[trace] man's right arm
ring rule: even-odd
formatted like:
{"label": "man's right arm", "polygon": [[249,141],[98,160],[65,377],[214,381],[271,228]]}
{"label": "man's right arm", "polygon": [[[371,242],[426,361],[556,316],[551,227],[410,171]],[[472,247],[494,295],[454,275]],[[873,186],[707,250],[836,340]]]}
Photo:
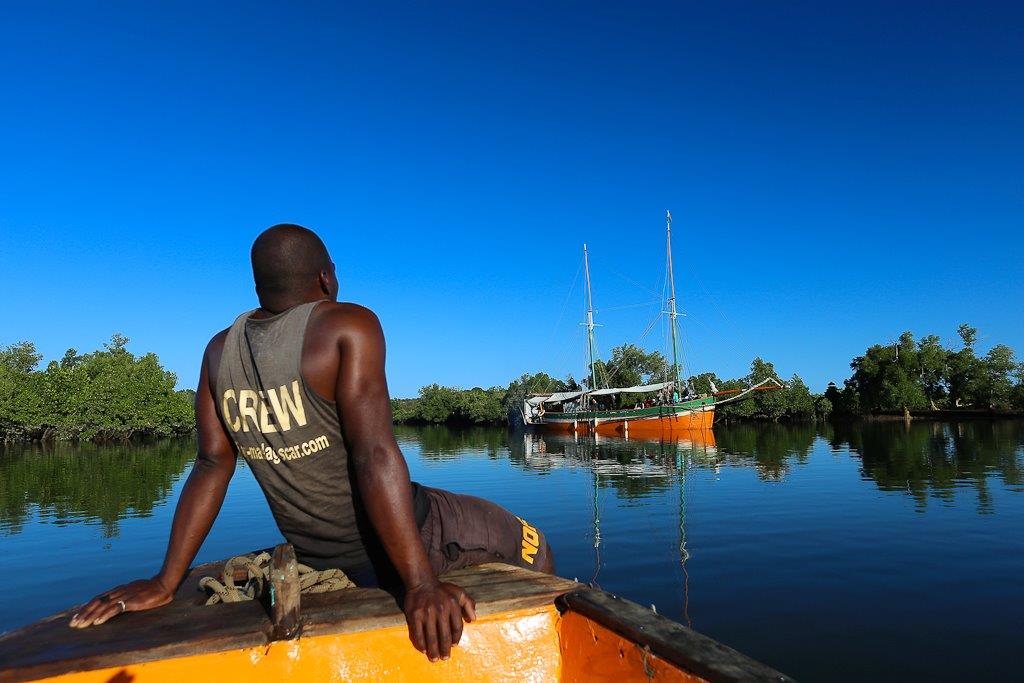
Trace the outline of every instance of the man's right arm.
{"label": "man's right arm", "polygon": [[70,625],[80,628],[101,624],[124,611],[142,611],[168,604],[218,514],[235,467],[237,455],[217,413],[212,381],[211,356],[219,357],[223,335],[218,335],[209,345],[204,356],[195,405],[198,436],[198,451],[195,463],[178,501],[163,565],[157,576],[116,587],[95,597],[72,618]]}

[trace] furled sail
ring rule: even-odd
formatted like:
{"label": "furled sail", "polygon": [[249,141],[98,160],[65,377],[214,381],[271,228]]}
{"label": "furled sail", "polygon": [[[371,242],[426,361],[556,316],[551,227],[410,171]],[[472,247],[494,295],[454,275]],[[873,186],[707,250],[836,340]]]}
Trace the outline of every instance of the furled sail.
{"label": "furled sail", "polygon": [[525,401],[532,406],[537,406],[546,403],[560,403],[574,400],[582,396],[585,392],[579,391],[574,392],[558,392],[548,395],[543,395],[530,397]]}
{"label": "furled sail", "polygon": [[672,381],[653,384],[628,387],[599,389],[591,392],[580,391],[572,392],[558,392],[547,395],[534,396],[527,399],[526,403],[532,406],[538,406],[542,404],[551,404],[562,403],[575,400],[585,395],[592,396],[602,396],[626,393],[648,393],[659,392],[674,385]]}
{"label": "furled sail", "polygon": [[661,383],[620,388],[615,388],[599,389],[591,392],[587,395],[594,396],[614,395],[625,393],[648,393],[659,392],[673,385],[673,382],[663,382]]}

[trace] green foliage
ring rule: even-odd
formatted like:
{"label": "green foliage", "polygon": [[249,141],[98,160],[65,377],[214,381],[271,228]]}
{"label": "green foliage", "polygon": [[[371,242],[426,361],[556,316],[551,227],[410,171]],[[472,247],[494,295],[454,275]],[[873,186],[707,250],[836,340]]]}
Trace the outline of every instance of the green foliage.
{"label": "green foliage", "polygon": [[997,408],[1006,408],[1011,407],[1015,380],[1019,383],[1020,365],[1015,362],[1013,349],[1005,345],[1000,344],[992,348],[986,355],[982,363],[982,369],[977,394],[978,403]]}
{"label": "green foliage", "polygon": [[[1016,362],[1013,350],[1003,344],[993,347],[982,359],[976,356],[977,329],[962,324],[958,331],[964,346],[958,350],[945,349],[937,336],[929,335],[916,341],[912,333],[904,332],[895,344],[873,345],[851,362],[852,374],[841,388],[831,383],[822,395],[815,395],[798,375],[793,375],[782,389],[759,390],[743,400],[723,404],[715,410],[719,419],[813,421],[837,415],[961,406],[1024,410],[1024,365]],[[463,390],[434,384],[422,388],[417,399],[393,399],[392,408],[395,423],[460,424],[520,424],[522,402],[532,394],[579,390],[583,388],[570,376],[564,381],[541,372],[523,375],[504,388]],[[632,343],[613,348],[611,360],[594,363],[599,385],[624,387],[663,381],[673,370],[660,352],[647,352]],[[718,394],[723,400],[766,379],[778,377],[773,363],[758,357],[752,361],[749,373],[741,378],[722,379],[710,371],[688,378],[690,392],[703,396]],[[635,404],[635,396],[619,396],[618,408]],[[589,373],[582,385],[591,386]]]}
{"label": "green foliage", "polygon": [[788,383],[785,392],[785,401],[786,415],[797,418],[812,419],[816,416],[816,407],[815,398],[811,393],[808,387],[798,375],[794,374]]}
{"label": "green foliage", "polygon": [[859,391],[861,408],[869,410],[909,408],[913,409],[926,407],[928,403],[920,378],[920,371],[917,347],[910,332],[905,332],[900,338],[899,343],[891,346],[874,345],[867,350],[865,354],[854,359],[851,364],[853,370],[852,385]]}
{"label": "green foliage", "polygon": [[485,389],[477,387],[467,390],[433,384],[420,388],[419,397],[415,399],[392,399],[393,422],[399,423],[458,424],[495,424],[503,422],[506,416],[505,401],[507,391],[499,387]]}
{"label": "green foliage", "polygon": [[977,329],[964,322],[958,328],[958,334],[961,338],[965,348],[973,350],[973,348],[977,340]]}
{"label": "green foliage", "polygon": [[[754,416],[764,419],[777,420],[785,416],[788,410],[788,397],[784,390],[767,390],[756,392],[751,400],[737,404],[753,411]],[[758,357],[752,362],[750,374],[746,377],[746,386],[752,386],[766,379],[779,377],[773,364]]]}
{"label": "green foliage", "polygon": [[525,374],[512,382],[505,389],[500,387],[463,389],[433,384],[421,388],[418,397],[413,399],[392,399],[391,403],[394,423],[401,424],[495,425],[500,424],[518,424],[521,419],[520,411],[523,401],[532,394],[580,390],[579,384],[570,376],[565,380],[560,380],[540,371],[534,374]]}
{"label": "green foliage", "polygon": [[724,388],[724,382],[720,379],[712,372],[706,372],[695,376],[690,377],[688,381],[689,385],[694,392],[700,395],[711,395]]}
{"label": "green foliage", "polygon": [[930,405],[936,405],[944,401],[947,395],[945,376],[947,364],[947,352],[941,345],[939,337],[935,335],[928,335],[919,340],[917,357],[919,369],[919,379],[922,391],[928,400]]}
{"label": "green foliage", "polygon": [[26,374],[32,372],[43,358],[37,351],[34,343],[27,341],[22,341],[11,345],[5,349],[0,350],[0,368],[15,374]]}
{"label": "green foliage", "polygon": [[22,341],[0,350],[0,437],[22,425],[40,424],[45,414],[46,406],[44,398],[45,388],[36,367],[42,358],[32,342]]}
{"label": "green foliage", "polygon": [[564,382],[543,372],[532,374],[524,374],[518,379],[511,382],[506,391],[503,404],[507,416],[518,415],[524,400],[530,395],[540,393],[547,393],[578,390],[579,386],[571,376]]}
{"label": "green foliage", "polygon": [[[827,417],[832,411],[832,402],[823,396],[814,396],[806,383],[795,373],[782,389],[768,388],[756,391],[748,398],[732,403],[726,403],[717,409],[717,414],[723,419],[748,419],[778,421],[783,419],[794,420],[813,420]],[[760,358],[755,358],[751,365],[751,372],[743,378],[722,381],[709,372],[690,378],[689,383],[693,390],[701,394],[709,393],[712,381],[721,392],[732,391],[737,392],[742,391],[769,378],[778,378],[773,364]],[[735,394],[725,394],[724,398]]]}
{"label": "green foliage", "polygon": [[419,420],[430,423],[443,423],[453,418],[458,412],[460,405],[459,389],[446,387],[436,384],[431,384],[420,389],[417,410]]}
{"label": "green foliage", "polygon": [[828,419],[831,415],[834,409],[833,404],[830,399],[829,399],[823,395],[814,396],[814,408],[815,416],[822,419]]}
{"label": "green foliage", "polygon": [[187,433],[194,429],[193,391],[175,391],[176,376],[162,367],[156,355],[151,353],[137,357],[127,350],[128,338],[116,333],[103,350],[81,355],[70,348],[60,361],[51,361],[43,371],[37,369],[41,356],[30,342],[20,342],[0,351],[0,437],[41,436],[100,438],[130,438],[136,435],[168,436]]}
{"label": "green foliage", "polygon": [[[596,361],[595,367],[600,386],[617,386],[621,387],[641,385],[665,380],[668,376],[669,368],[664,356],[659,352],[647,352],[633,344],[627,344],[613,348],[610,362]],[[589,387],[593,386],[589,375],[584,383]]]}
{"label": "green foliage", "polygon": [[500,422],[505,418],[504,399],[507,391],[499,387],[493,387],[487,390],[477,387],[461,393],[460,413],[463,420],[472,424],[491,424]]}
{"label": "green foliage", "polygon": [[929,335],[915,343],[911,332],[905,332],[895,345],[873,345],[851,362],[852,373],[841,393],[833,384],[826,393],[837,413],[852,414],[918,409],[959,408],[1010,410],[1024,410],[1023,366],[1015,361],[1013,349],[1005,345],[996,345],[982,358],[975,353],[978,331],[965,323],[957,330],[963,346],[959,349],[945,349],[937,336]]}
{"label": "green foliage", "polygon": [[392,419],[394,423],[401,424],[414,421],[417,415],[417,411],[418,399],[403,399],[391,398]]}

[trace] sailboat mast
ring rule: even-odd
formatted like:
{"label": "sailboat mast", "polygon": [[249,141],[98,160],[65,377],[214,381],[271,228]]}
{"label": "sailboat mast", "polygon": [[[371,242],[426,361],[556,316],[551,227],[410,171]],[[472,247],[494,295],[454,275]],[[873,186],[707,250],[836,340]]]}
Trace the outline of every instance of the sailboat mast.
{"label": "sailboat mast", "polygon": [[666,215],[667,241],[667,263],[670,288],[669,309],[671,332],[674,380],[678,387],[679,379],[678,344],[676,295],[675,288],[672,257],[671,230],[672,219],[671,212],[667,210]]}
{"label": "sailboat mast", "polygon": [[593,318],[592,298],[591,283],[589,269],[589,259],[587,245],[584,243],[584,259],[587,295],[587,316],[586,323],[588,335],[588,348],[589,362],[591,374],[591,391],[597,389],[597,382],[594,349],[594,338],[593,331],[595,326]]}

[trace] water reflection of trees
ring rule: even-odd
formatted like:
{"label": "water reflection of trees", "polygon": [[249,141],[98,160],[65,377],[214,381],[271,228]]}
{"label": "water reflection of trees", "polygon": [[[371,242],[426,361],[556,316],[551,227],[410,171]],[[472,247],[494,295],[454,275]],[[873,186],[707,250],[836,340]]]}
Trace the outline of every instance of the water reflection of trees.
{"label": "water reflection of trees", "polygon": [[394,431],[400,446],[407,443],[415,444],[424,458],[431,460],[449,460],[471,454],[485,453],[489,459],[498,459],[510,436],[505,428],[480,426],[457,428],[441,425],[416,426],[396,425]]}
{"label": "water reflection of trees", "polygon": [[34,507],[43,516],[60,524],[83,520],[100,521],[106,538],[118,535],[118,521],[126,517],[150,515],[156,504],[165,499],[195,452],[194,442],[190,438],[142,444],[107,445],[61,443],[0,446],[0,535],[19,533]]}
{"label": "water reflection of trees", "polygon": [[524,465],[533,469],[562,466],[567,463],[583,462],[612,477],[611,483],[622,488],[624,493],[634,492],[643,496],[659,487],[659,481],[664,481],[667,488],[672,486],[671,475],[680,468],[683,458],[692,466],[703,467],[739,466],[753,468],[763,480],[779,481],[793,464],[805,464],[811,455],[816,434],[812,424],[740,424],[717,426],[713,432],[698,432],[684,438],[660,441],[604,438],[598,440],[553,436],[528,435],[521,440],[511,440],[510,449],[513,462],[520,456]]}
{"label": "water reflection of trees", "polygon": [[848,448],[861,459],[863,476],[876,482],[879,488],[886,491],[904,491],[916,499],[923,510],[929,497],[952,502],[956,489],[971,486],[976,491],[979,513],[992,513],[993,505],[987,477],[995,475],[1011,486],[1020,487],[1024,481],[1022,474],[1022,458],[1024,454],[1024,424],[1020,421],[973,421],[960,423],[916,422],[904,426],[903,422],[835,424],[829,438],[834,448]]}
{"label": "water reflection of trees", "polygon": [[993,510],[988,478],[994,475],[1019,491],[1024,485],[1024,421],[914,422],[909,427],[900,422],[860,422],[828,424],[735,424],[716,426],[711,444],[679,441],[658,442],[604,438],[599,440],[534,434],[508,436],[511,463],[525,470],[542,471],[569,466],[593,467],[601,476],[601,487],[614,487],[624,498],[640,498],[674,486],[673,473],[678,470],[681,456],[693,467],[749,466],[765,481],[781,481],[790,470],[809,463],[817,439],[831,444],[833,451],[846,450],[861,463],[862,475],[885,491],[905,491],[924,506],[929,496],[951,502],[957,488],[971,487],[977,492],[979,513]]}
{"label": "water reflection of trees", "polygon": [[752,466],[762,479],[770,481],[780,481],[794,464],[805,465],[811,455],[817,432],[814,423],[773,424],[760,424],[740,423],[721,426],[715,429],[722,463],[746,466]]}

